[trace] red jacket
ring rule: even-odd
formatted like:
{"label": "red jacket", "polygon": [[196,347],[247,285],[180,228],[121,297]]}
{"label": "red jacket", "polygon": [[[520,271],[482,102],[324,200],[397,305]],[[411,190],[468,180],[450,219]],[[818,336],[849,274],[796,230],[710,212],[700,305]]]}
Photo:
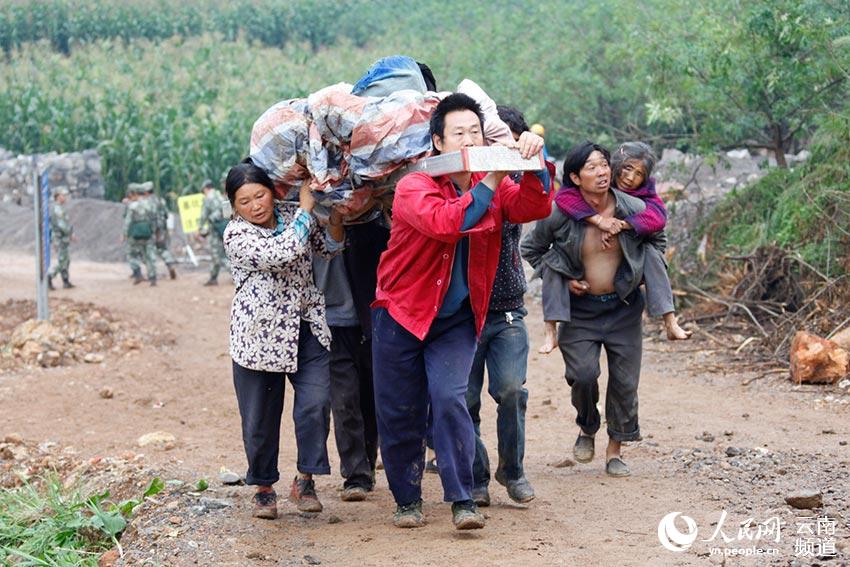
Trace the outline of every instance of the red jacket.
{"label": "red jacket", "polygon": [[[519,185],[506,176],[498,187],[488,210],[473,228],[464,232],[460,231],[465,212],[473,199],[468,191],[459,197],[449,176],[433,177],[425,173],[415,172],[404,176],[397,184],[393,204],[393,221],[387,250],[382,254],[378,268],[376,299],[371,306],[386,308],[396,321],[420,340],[424,340],[447,292],[457,242],[465,236],[469,236],[468,280],[471,306],[475,316],[477,335],[481,332],[484,324],[499,258],[503,219],[518,224],[547,217],[551,211],[550,194],[546,193],[539,178],[534,173],[525,173]],[[470,187],[474,187],[486,174],[473,172]],[[548,163],[550,179],[554,179],[554,168]]]}

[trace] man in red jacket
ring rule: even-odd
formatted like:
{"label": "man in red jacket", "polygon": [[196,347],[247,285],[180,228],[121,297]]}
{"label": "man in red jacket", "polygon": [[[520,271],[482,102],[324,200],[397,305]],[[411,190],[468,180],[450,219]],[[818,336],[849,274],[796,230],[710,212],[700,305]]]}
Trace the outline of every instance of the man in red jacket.
{"label": "man in red jacket", "polygon": [[[522,223],[546,217],[551,209],[549,193],[551,174],[548,169],[525,173],[518,185],[504,172],[477,173],[463,172],[436,177],[418,171],[407,175],[397,184],[393,206],[393,220],[389,243],[379,262],[376,297],[372,311],[373,331],[374,386],[382,460],[397,506],[393,524],[399,527],[419,527],[426,523],[421,510],[421,480],[423,471],[427,412],[430,403],[433,420],[433,434],[445,500],[452,503],[453,522],[458,529],[483,528],[484,522],[472,499],[475,434],[465,400],[468,377],[476,347],[476,338],[484,325],[500,252],[502,222]],[[446,97],[436,108],[429,123],[433,146],[437,154],[457,151],[464,147],[484,145],[482,111],[473,98],[457,93]],[[543,139],[528,131],[515,144],[524,158],[538,155],[543,146]]]}

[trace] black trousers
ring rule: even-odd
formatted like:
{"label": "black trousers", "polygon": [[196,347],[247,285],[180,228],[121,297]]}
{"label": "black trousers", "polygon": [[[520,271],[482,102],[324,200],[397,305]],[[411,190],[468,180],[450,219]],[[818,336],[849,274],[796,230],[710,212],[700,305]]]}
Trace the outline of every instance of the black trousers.
{"label": "black trousers", "polygon": [[334,433],[340,460],[341,474],[345,480],[344,486],[359,486],[371,491],[374,485],[374,472],[377,460],[378,438],[373,388],[371,342],[363,336],[361,326],[347,327],[331,327],[332,337],[330,360],[331,404],[334,426]]}
{"label": "black trousers", "polygon": [[623,302],[614,294],[606,296],[571,296],[571,321],[559,326],[559,346],[565,362],[567,381],[571,388],[572,403],[577,412],[576,422],[586,434],[595,434],[601,427],[601,417],[597,407],[599,399],[600,353],[604,345],[608,361],[608,379],[605,408],[608,436],[615,441],[633,441],[640,438],[638,419],[638,390],[642,353],[642,314],[645,299],[637,289]]}
{"label": "black trousers", "polygon": [[270,486],[279,480],[278,462],[281,420],[284,402],[285,381],[288,376],[294,390],[293,418],[297,453],[297,470],[303,473],[330,474],[327,447],[330,419],[329,353],[312,334],[309,324],[302,320],[299,335],[298,370],[293,374],[252,370],[233,362],[233,377],[242,424],[243,441],[248,463],[246,484]]}

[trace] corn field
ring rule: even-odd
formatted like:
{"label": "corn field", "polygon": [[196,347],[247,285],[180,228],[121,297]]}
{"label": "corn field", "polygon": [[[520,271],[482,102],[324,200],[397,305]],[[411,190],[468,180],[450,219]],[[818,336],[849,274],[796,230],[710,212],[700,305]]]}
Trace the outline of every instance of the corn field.
{"label": "corn field", "polygon": [[[217,37],[206,35],[184,40],[177,38],[161,42],[155,50],[143,40],[126,46],[119,40],[107,40],[77,48],[68,56],[32,45],[21,48],[14,59],[0,66],[0,146],[21,153],[77,151],[95,147],[102,159],[104,181],[108,199],[120,199],[128,182],[153,181],[159,193],[195,191],[204,178],[220,180],[228,168],[247,155],[251,125],[264,110],[281,99],[303,96],[341,78],[352,82],[374,59],[369,53],[342,63],[338,57],[314,56],[298,48],[275,49],[252,46],[242,40],[223,42]],[[308,61],[320,63],[321,74],[311,70]]]}
{"label": "corn field", "polygon": [[5,0],[0,7],[0,44],[7,55],[25,43],[46,40],[57,51],[68,55],[76,45],[108,39],[119,39],[125,42],[137,39],[162,40],[176,36],[189,37],[216,32],[229,42],[241,36],[268,46],[282,47],[294,43],[307,43],[315,53],[320,47],[330,45],[344,37],[357,45],[363,45],[375,32],[376,12],[388,8],[387,0],[205,0],[190,2],[176,2],[165,0]]}
{"label": "corn field", "polygon": [[[747,143],[768,131],[759,101],[775,99],[755,95],[749,84],[784,88],[774,98],[804,118],[796,134],[803,143],[812,134],[818,114],[847,100],[846,89],[829,90],[829,105],[807,95],[812,84],[837,85],[846,78],[850,51],[850,20],[846,0],[775,0],[753,4],[738,0],[706,0],[701,10],[721,15],[747,8],[749,16],[708,29],[699,12],[677,0],[643,0],[641,10],[624,9],[623,0],[539,0],[530,4],[506,0],[416,0],[3,0],[0,9],[0,129],[0,146],[18,153],[99,150],[108,197],[119,198],[128,182],[152,180],[160,192],[182,192],[208,177],[217,180],[247,152],[251,125],[264,110],[281,99],[302,96],[333,83],[356,81],[376,58],[394,54],[408,54],[432,67],[440,90],[452,90],[462,78],[474,79],[497,102],[518,107],[530,123],[543,122],[550,153],[562,156],[573,143],[588,138],[611,147],[620,141],[640,139],[659,146],[701,151]],[[797,45],[819,45],[822,54],[801,67],[830,79],[843,69],[836,80],[803,80],[793,53],[775,49],[792,31]],[[802,81],[800,88],[788,89],[789,80],[765,80],[755,72],[768,63],[777,75]],[[752,102],[746,115],[728,100]],[[786,12],[801,13],[787,32]],[[753,33],[764,33],[758,45],[751,39]]]}

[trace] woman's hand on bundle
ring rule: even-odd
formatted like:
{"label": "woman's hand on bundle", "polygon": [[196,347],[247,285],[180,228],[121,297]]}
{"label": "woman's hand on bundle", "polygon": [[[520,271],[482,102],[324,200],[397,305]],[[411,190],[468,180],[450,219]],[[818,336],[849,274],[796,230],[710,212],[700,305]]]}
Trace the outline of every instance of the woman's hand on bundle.
{"label": "woman's hand on bundle", "polygon": [[311,214],[315,205],[315,199],[310,188],[308,184],[304,183],[301,187],[299,191],[299,205],[301,209]]}

